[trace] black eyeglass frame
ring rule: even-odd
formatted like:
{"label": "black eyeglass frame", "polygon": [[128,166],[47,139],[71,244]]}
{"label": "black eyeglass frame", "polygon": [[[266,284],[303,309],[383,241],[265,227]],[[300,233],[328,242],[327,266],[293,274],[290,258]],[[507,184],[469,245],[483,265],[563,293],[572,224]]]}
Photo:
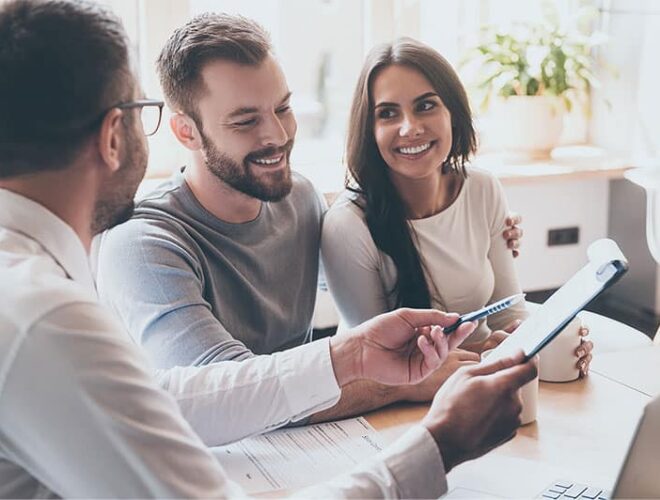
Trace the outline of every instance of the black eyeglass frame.
{"label": "black eyeglass frame", "polygon": [[164,106],[164,101],[152,99],[138,99],[138,100],[122,103],[113,106],[109,109],[131,109],[149,107],[158,107],[159,111],[159,115],[156,127],[154,128],[153,132],[149,133],[145,132],[145,136],[149,137],[154,135],[158,130],[160,126],[162,119],[162,114]]}

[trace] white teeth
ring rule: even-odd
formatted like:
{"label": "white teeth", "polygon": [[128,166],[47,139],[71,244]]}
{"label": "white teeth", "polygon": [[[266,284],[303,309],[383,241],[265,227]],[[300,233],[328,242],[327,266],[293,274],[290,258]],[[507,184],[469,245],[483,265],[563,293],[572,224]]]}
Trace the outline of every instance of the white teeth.
{"label": "white teeth", "polygon": [[272,165],[276,164],[280,162],[282,158],[282,156],[281,156],[277,158],[267,159],[266,158],[258,159],[253,160],[255,163],[267,165]]}
{"label": "white teeth", "polygon": [[422,145],[414,147],[404,147],[398,148],[398,151],[404,154],[418,154],[430,148],[431,144],[432,143],[427,143]]}

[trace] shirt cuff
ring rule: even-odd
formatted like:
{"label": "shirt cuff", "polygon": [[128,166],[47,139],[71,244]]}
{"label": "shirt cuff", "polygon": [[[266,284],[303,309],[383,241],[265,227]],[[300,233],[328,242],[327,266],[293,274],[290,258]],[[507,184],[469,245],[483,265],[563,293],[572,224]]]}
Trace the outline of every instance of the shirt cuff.
{"label": "shirt cuff", "polygon": [[318,412],[336,404],[340,397],[341,391],[335,376],[330,354],[330,338],[324,338],[278,354],[278,361],[277,372],[290,408],[295,416],[292,420],[297,420]]}
{"label": "shirt cuff", "polygon": [[384,461],[395,481],[398,489],[398,497],[403,498],[436,498],[447,492],[447,486],[446,475],[441,455],[437,445],[428,430],[420,425],[416,425],[385,450],[383,457]]}

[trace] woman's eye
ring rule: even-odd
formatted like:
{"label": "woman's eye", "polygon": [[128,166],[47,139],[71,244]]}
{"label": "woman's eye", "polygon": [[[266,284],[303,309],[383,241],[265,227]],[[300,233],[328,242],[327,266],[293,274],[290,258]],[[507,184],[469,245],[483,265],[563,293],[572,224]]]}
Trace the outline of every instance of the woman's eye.
{"label": "woman's eye", "polygon": [[395,111],[391,109],[382,109],[378,111],[377,116],[378,119],[387,119],[391,118],[395,116]]}
{"label": "woman's eye", "polygon": [[291,109],[290,105],[287,105],[277,109],[276,112],[278,114],[282,114],[290,111]]}
{"label": "woman's eye", "polygon": [[421,111],[428,111],[435,108],[436,106],[435,102],[429,101],[422,101],[418,106],[418,110]]}

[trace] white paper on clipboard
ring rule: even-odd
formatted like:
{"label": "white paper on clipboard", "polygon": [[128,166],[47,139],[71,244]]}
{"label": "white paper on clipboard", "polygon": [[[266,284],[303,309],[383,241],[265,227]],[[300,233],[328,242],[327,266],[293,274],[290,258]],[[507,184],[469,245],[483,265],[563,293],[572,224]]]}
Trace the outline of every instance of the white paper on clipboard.
{"label": "white paper on clipboard", "polygon": [[552,340],[572,319],[580,311],[597,296],[616,281],[627,271],[628,262],[616,243],[609,239],[600,239],[590,245],[587,252],[589,262],[547,300],[504,341],[488,356],[488,362],[510,356],[516,351],[522,349],[528,359],[533,356]]}

